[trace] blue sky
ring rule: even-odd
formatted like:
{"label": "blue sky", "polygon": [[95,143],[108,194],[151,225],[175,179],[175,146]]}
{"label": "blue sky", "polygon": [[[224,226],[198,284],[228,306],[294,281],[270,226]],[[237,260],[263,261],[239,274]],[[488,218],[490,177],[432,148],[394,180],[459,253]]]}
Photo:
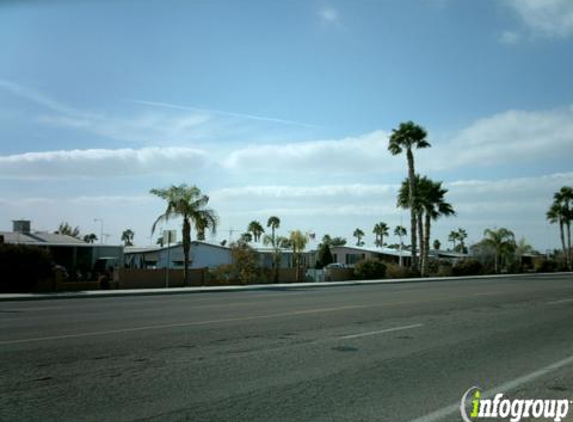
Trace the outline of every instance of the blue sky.
{"label": "blue sky", "polygon": [[282,232],[294,229],[350,237],[356,226],[368,233],[367,244],[373,243],[372,226],[380,220],[396,226],[402,215],[395,207],[395,192],[405,173],[405,157],[393,157],[386,151],[388,133],[402,121],[413,120],[427,128],[432,149],[416,154],[418,171],[445,183],[458,216],[437,222],[433,236],[445,243],[448,231],[462,226],[468,230],[470,242],[479,240],[486,227],[508,227],[540,249],[558,246],[557,228],[546,225],[544,215],[555,189],[573,182],[573,85],[569,82],[573,69],[573,3],[567,0],[538,1],[534,0],[304,1],[86,1],[13,1],[0,4],[0,36],[4,41],[0,61],[0,229],[10,229],[10,219],[29,218],[37,230],[54,230],[62,220],[81,227],[83,232],[100,232],[94,218],[103,218],[109,243],[118,243],[122,229],[133,228],[138,244],[150,243],[150,227],[163,205],[147,191],[174,183],[196,184],[211,196],[211,204],[222,218],[217,240],[227,239],[231,228],[242,232],[251,219],[265,220],[274,213],[283,220]]}

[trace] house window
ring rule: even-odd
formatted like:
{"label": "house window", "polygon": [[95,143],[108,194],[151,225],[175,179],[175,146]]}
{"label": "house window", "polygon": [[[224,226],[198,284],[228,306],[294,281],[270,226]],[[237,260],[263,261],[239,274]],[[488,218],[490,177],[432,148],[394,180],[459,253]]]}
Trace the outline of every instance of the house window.
{"label": "house window", "polygon": [[347,254],[346,257],[346,264],[351,265],[353,265],[360,261],[365,259],[365,254],[361,253],[359,254]]}

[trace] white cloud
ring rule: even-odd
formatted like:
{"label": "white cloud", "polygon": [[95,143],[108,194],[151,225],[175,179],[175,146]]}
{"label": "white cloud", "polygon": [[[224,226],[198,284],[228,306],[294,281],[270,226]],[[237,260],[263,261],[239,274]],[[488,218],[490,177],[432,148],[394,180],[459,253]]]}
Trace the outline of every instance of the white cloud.
{"label": "white cloud", "polygon": [[566,37],[573,34],[573,2],[570,0],[506,0],[506,2],[516,11],[523,21],[532,31],[536,35],[552,37]]}
{"label": "white cloud", "polygon": [[392,158],[387,151],[388,141],[388,135],[382,131],[377,131],[358,137],[351,137],[338,140],[328,140],[293,143],[252,145],[233,151],[223,162],[225,167],[236,170],[243,169],[251,171],[260,171],[275,172],[279,170],[286,173],[295,173],[300,172],[314,174],[318,173],[322,174],[329,171],[338,174],[345,174],[364,171],[386,172],[399,169],[401,161]]}
{"label": "white cloud", "polygon": [[330,23],[338,23],[339,21],[339,14],[334,8],[330,7],[325,7],[321,9],[320,8],[319,15],[323,21]]}
{"label": "white cloud", "polygon": [[514,31],[504,31],[500,36],[499,40],[502,44],[511,45],[518,43],[520,39],[520,34]]}
{"label": "white cloud", "polygon": [[67,150],[43,152],[35,152],[4,156],[0,156],[0,178],[23,179],[58,178],[71,178],[84,177],[88,178],[125,177],[139,176],[147,174],[168,174],[186,171],[190,168],[205,168],[209,163],[207,153],[200,150],[188,148],[161,148],[153,147],[138,149],[105,149]]}
{"label": "white cloud", "polygon": [[[420,172],[451,170],[463,167],[485,167],[513,163],[517,160],[526,163],[573,155],[573,106],[542,111],[529,111],[511,110],[480,119],[446,139],[434,139],[430,131],[429,138],[432,148],[416,151],[417,167]],[[364,135],[340,139],[277,144],[254,144],[231,152],[221,163],[228,169],[245,173],[270,175],[284,174],[301,178],[312,176],[324,180],[338,176],[390,173],[404,170],[404,157],[392,157],[388,151],[388,132],[376,131]]]}
{"label": "white cloud", "polygon": [[474,166],[485,166],[498,165],[507,163],[540,161],[546,159],[573,155],[573,107],[543,111],[523,111],[513,110],[497,114],[487,118],[481,119],[459,132],[449,141],[443,144],[436,143],[428,153],[434,164],[431,168]]}

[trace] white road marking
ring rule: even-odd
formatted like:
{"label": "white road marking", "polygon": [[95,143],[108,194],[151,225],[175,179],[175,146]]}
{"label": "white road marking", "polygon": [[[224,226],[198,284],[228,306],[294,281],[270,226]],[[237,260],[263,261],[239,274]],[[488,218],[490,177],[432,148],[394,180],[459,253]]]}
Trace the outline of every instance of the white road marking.
{"label": "white road marking", "polygon": [[73,338],[89,337],[103,335],[142,331],[156,329],[185,327],[188,326],[196,326],[219,323],[241,321],[245,321],[261,319],[267,319],[308,314],[341,311],[371,307],[371,305],[356,305],[354,306],[347,306],[332,308],[322,308],[296,311],[285,313],[244,317],[230,318],[217,320],[201,321],[194,321],[179,323],[154,325],[93,332],[51,336],[23,339],[0,341],[0,345],[5,345],[34,342],[53,340],[59,340]]}
{"label": "white road marking", "polygon": [[481,293],[475,293],[474,296],[490,296],[499,294],[499,292],[485,292]]}
{"label": "white road marking", "polygon": [[[482,398],[491,398],[498,394],[513,390],[524,384],[531,382],[541,377],[559,369],[565,366],[573,363],[573,356],[571,356],[562,360],[528,374],[507,382],[487,391],[482,392]],[[436,411],[410,421],[411,422],[433,422],[438,421],[457,412],[460,412],[460,402],[457,403],[444,407]],[[463,393],[461,390],[460,395],[460,401]]]}
{"label": "white road marking", "polygon": [[373,335],[386,333],[404,330],[416,328],[423,326],[423,324],[415,324],[411,325],[398,327],[395,327],[381,330],[370,332],[361,333],[348,335],[340,337],[340,339],[351,339],[356,338]]}
{"label": "white road marking", "polygon": [[546,303],[552,305],[555,304],[559,304],[563,303],[572,302],[573,300],[573,298],[569,298],[567,299],[563,299],[555,301],[548,302]]}

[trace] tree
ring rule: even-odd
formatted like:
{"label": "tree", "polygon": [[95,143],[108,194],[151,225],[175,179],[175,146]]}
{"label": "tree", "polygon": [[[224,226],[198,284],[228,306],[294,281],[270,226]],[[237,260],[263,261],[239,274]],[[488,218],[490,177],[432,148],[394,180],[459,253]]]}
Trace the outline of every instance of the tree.
{"label": "tree", "polygon": [[[559,222],[560,226],[560,232],[563,250],[565,257],[567,266],[571,272],[573,269],[573,258],[571,246],[571,222],[573,219],[573,188],[569,186],[563,186],[559,191],[554,194],[554,201],[549,213],[548,214],[548,220],[551,212],[551,217],[550,222]],[[566,238],[564,232],[566,228],[567,233]]]}
{"label": "tree", "polygon": [[[449,191],[442,187],[442,182],[435,182],[428,178],[416,175],[416,181],[417,191],[414,197],[413,204],[417,221],[420,245],[420,271],[422,275],[426,275],[428,265],[430,244],[431,228],[432,221],[436,220],[442,216],[447,216],[456,215],[452,205],[445,201],[445,194]],[[409,207],[409,197],[410,183],[406,179],[402,184],[398,197],[398,206],[405,208]]]}
{"label": "tree", "polygon": [[69,236],[80,239],[80,230],[78,226],[77,225],[74,229],[69,223],[65,222],[61,222],[59,226],[57,231],[54,233]]}
{"label": "tree", "polygon": [[389,235],[389,226],[384,222],[379,222],[374,226],[373,233],[374,233],[376,237],[375,244],[377,247],[383,247],[384,245],[384,237]]}
{"label": "tree", "polygon": [[325,242],[323,237],[323,242],[318,245],[317,258],[317,268],[322,268],[329,264],[333,262],[333,257],[330,248],[330,242]]}
{"label": "tree", "polygon": [[267,222],[267,227],[271,228],[271,235],[273,239],[275,236],[275,232],[280,226],[280,221],[279,217],[275,216],[270,216]]}
{"label": "tree", "polygon": [[[462,228],[458,228],[457,233],[457,239],[459,242],[458,248],[457,248],[459,252],[463,254],[467,253],[467,250],[465,244],[465,239],[467,239],[468,235],[466,230]],[[456,250],[455,246],[453,250]]]}
{"label": "tree", "polygon": [[411,226],[410,231],[412,248],[411,252],[412,258],[412,268],[418,268],[416,244],[417,242],[416,229],[417,223],[414,205],[414,200],[416,189],[415,171],[414,156],[412,150],[414,148],[418,149],[430,147],[430,143],[426,139],[427,133],[425,129],[411,121],[400,124],[398,129],[393,129],[389,140],[389,144],[388,148],[392,155],[397,155],[406,150],[408,169],[409,193],[409,202]]}
{"label": "tree", "polygon": [[329,246],[331,247],[344,246],[347,244],[347,240],[345,238],[341,237],[333,237],[330,241]]}
{"label": "tree", "polygon": [[271,235],[265,235],[263,238],[263,243],[268,246],[269,244],[273,250],[272,255],[274,275],[274,283],[279,283],[279,274],[281,262],[282,252],[287,241],[285,237],[280,236],[276,236],[276,230],[280,225],[280,219],[275,216],[271,216],[267,222],[267,227],[271,227]]}
{"label": "tree", "polygon": [[240,235],[239,241],[243,243],[247,243],[247,244],[253,241],[253,237],[251,233],[250,232],[246,232]]}
{"label": "tree", "polygon": [[86,234],[83,238],[84,242],[92,244],[96,242],[98,239],[97,235],[93,234],[95,233],[89,233],[91,234]]}
{"label": "tree", "polygon": [[121,238],[122,242],[124,242],[124,246],[133,246],[133,241],[135,233],[130,229],[127,229],[123,231]]}
{"label": "tree", "polygon": [[459,234],[457,231],[453,230],[449,233],[448,237],[448,241],[452,242],[453,244],[453,250],[457,249],[456,248],[456,243],[459,238]]}
{"label": "tree", "polygon": [[565,225],[565,216],[563,211],[563,207],[558,203],[554,202],[546,213],[546,217],[548,221],[552,224],[558,223],[559,225],[561,245],[562,245],[562,251],[566,260],[567,266],[569,268],[569,261],[567,252],[567,248],[565,240],[565,233],[564,229]]}
{"label": "tree", "polygon": [[439,250],[441,246],[441,242],[437,239],[435,239],[433,243],[433,246],[435,250]]}
{"label": "tree", "polygon": [[359,247],[364,245],[364,243],[362,240],[365,234],[364,233],[361,229],[357,228],[356,228],[353,233],[353,237],[357,237],[355,238],[357,239],[356,246],[360,246]]}
{"label": "tree", "polygon": [[264,229],[260,222],[254,220],[249,223],[247,231],[251,233],[252,233],[253,239],[255,242],[259,242],[261,237],[264,232]]}
{"label": "tree", "polygon": [[289,242],[292,249],[293,255],[293,264],[296,269],[296,277],[297,281],[300,281],[300,270],[302,262],[302,254],[305,248],[308,241],[307,237],[299,230],[295,230],[290,233]]}
{"label": "tree", "polygon": [[404,238],[407,234],[407,229],[404,227],[400,225],[399,225],[395,227],[394,231],[394,235],[399,237],[400,239],[400,244],[403,245],[402,238],[403,236]]}
{"label": "tree", "polygon": [[182,228],[182,241],[184,257],[184,281],[185,285],[189,285],[189,257],[191,242],[191,232],[192,226],[203,225],[215,232],[218,224],[218,217],[214,210],[206,207],[209,201],[209,197],[203,194],[198,187],[181,184],[162,189],[152,189],[150,193],[159,197],[167,202],[167,206],[164,212],[157,218],[152,227],[152,234],[159,223],[180,217],[183,219]]}
{"label": "tree", "polygon": [[495,255],[494,262],[494,271],[498,274],[501,264],[504,259],[513,254],[516,248],[515,235],[511,230],[504,228],[498,229],[486,229],[484,232],[484,239],[480,242],[493,250]]}

